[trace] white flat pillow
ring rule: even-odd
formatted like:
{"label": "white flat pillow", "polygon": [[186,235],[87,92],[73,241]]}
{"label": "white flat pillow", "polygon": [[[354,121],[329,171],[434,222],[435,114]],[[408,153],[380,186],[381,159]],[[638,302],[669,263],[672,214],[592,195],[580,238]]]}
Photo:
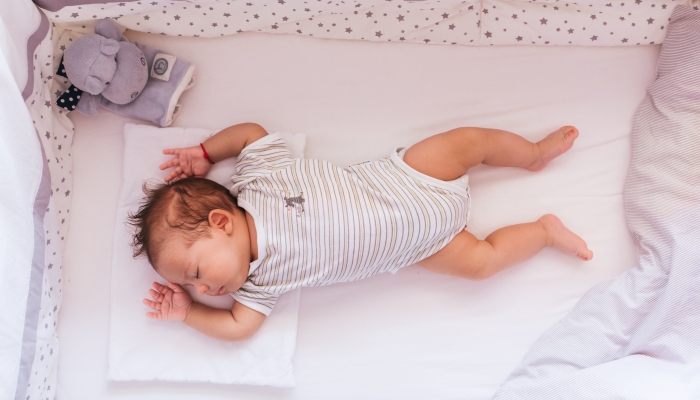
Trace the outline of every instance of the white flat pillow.
{"label": "white flat pillow", "polygon": [[[128,211],[135,212],[143,199],[142,185],[145,180],[152,179],[162,182],[167,173],[158,166],[172,157],[161,153],[163,149],[197,145],[216,132],[205,129],[168,127],[164,128],[128,123],[124,127],[124,157],[122,186],[117,213],[113,253],[108,375],[110,380],[119,381],[139,380],[194,381],[233,384],[264,385],[279,387],[294,387],[292,359],[295,351],[299,302],[299,290],[284,294],[258,332],[246,341],[231,343],[210,338],[181,323],[152,320],[144,314],[150,309],[141,303],[153,281],[165,282],[152,268],[145,257],[132,259],[132,230],[125,224]],[[231,186],[230,178],[235,170],[235,158],[215,163],[207,177],[227,187]],[[304,134],[281,133],[294,157],[303,157],[306,139]],[[230,308],[234,300],[230,296],[210,297],[191,292],[196,300],[219,308]]]}

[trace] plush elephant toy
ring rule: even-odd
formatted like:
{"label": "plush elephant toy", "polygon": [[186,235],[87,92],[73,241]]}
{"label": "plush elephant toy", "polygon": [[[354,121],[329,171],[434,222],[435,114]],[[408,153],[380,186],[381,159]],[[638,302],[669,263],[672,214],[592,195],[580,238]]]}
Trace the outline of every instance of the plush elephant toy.
{"label": "plush elephant toy", "polygon": [[58,69],[57,74],[68,78],[73,85],[57,99],[57,105],[69,111],[76,110],[86,115],[96,115],[98,110],[98,105],[118,114],[150,121],[162,126],[169,126],[180,111],[179,98],[183,91],[193,86],[195,78],[195,67],[190,63],[171,55],[136,42],[130,42],[123,36],[119,27],[114,21],[106,18],[95,22],[95,34],[86,35],[77,39],[66,49]]}

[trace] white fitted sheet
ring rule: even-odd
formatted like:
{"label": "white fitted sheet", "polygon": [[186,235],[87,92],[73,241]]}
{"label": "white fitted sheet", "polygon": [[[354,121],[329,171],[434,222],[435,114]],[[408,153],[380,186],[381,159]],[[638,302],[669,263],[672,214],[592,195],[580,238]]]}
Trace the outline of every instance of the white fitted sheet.
{"label": "white fitted sheet", "polygon": [[625,48],[541,47],[470,47],[340,41],[249,33],[214,39],[183,38],[127,32],[127,37],[187,58],[198,66],[198,83],[182,96],[183,109],[173,125],[216,129],[242,122],[258,122],[270,132],[278,130],[307,133],[307,157],[327,159],[341,166],[386,156],[395,147],[411,145],[428,136],[460,126],[478,126],[510,130],[534,141],[563,125],[574,125],[582,132],[573,149],[540,172],[480,166],[470,170],[472,213],[468,229],[481,239],[501,226],[533,220],[546,213],[556,213],[570,228],[586,239],[596,256],[587,264],[548,248],[533,259],[485,281],[475,282],[434,274],[414,266],[361,281],[302,290],[294,367],[295,389],[166,382],[107,382],[107,355],[111,250],[122,166],[122,127],[125,122],[142,123],[103,111],[91,118],[75,114],[73,213],[64,262],[64,300],[59,322],[59,399],[355,399],[489,398],[534,342],[548,328],[569,311],[590,286],[615,277],[636,263],[636,252],[625,224],[621,193],[629,159],[629,138],[632,116],[654,76],[660,45]]}

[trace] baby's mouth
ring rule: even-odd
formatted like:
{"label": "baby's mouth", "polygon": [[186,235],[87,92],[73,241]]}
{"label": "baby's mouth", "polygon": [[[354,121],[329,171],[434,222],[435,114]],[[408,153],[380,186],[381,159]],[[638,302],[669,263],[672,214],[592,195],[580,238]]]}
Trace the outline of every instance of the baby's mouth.
{"label": "baby's mouth", "polygon": [[222,286],[219,290],[216,295],[217,296],[223,295],[224,291],[224,287]]}

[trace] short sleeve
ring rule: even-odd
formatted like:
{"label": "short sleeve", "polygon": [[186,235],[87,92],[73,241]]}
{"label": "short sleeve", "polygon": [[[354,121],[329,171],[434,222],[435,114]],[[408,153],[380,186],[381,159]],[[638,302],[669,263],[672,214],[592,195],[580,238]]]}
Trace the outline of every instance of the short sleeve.
{"label": "short sleeve", "polygon": [[237,196],[241,187],[256,179],[276,172],[292,165],[293,161],[291,154],[279,133],[274,133],[258,140],[243,149],[237,158],[236,169],[236,173],[232,178],[233,185],[230,190],[233,196]]}
{"label": "short sleeve", "polygon": [[249,282],[246,282],[243,287],[239,288],[236,292],[230,294],[235,300],[252,309],[262,313],[267,316],[270,314],[279,297],[279,294],[272,294],[258,289],[257,287],[249,286]]}

